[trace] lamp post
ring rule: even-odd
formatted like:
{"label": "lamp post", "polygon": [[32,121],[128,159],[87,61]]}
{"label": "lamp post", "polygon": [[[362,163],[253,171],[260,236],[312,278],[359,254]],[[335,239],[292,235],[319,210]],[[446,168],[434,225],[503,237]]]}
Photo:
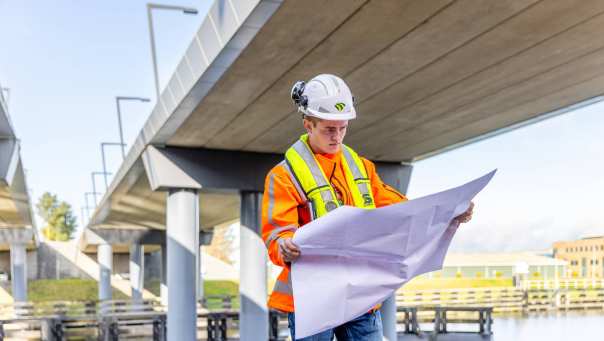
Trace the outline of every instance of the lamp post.
{"label": "lamp post", "polygon": [[85,207],[83,206],[81,206],[81,219],[82,227],[85,227],[86,226],[86,222]]}
{"label": "lamp post", "polygon": [[90,209],[93,208],[89,203],[89,197],[90,195],[94,195],[98,194],[100,195],[101,193],[86,192],[84,193],[85,197],[85,201],[86,205],[85,208],[87,213],[87,217],[90,217]]}
{"label": "lamp post", "polygon": [[91,172],[91,178],[92,182],[93,190],[92,194],[94,199],[94,205],[96,208],[97,204],[97,194],[99,194],[96,189],[95,176],[100,175],[110,175],[110,173],[102,172]]}
{"label": "lamp post", "polygon": [[[85,226],[90,220],[90,210],[94,208],[89,206],[88,207],[87,203],[86,204],[85,206],[81,206],[81,212],[83,217],[82,221],[84,225],[82,226]],[[88,194],[93,194],[90,192],[88,192]],[[86,202],[88,201],[89,200],[86,200]],[[87,199],[87,197],[85,198]]]}
{"label": "lamp post", "polygon": [[133,101],[150,102],[150,99],[141,97],[116,96],[116,105],[117,109],[118,121],[120,140],[123,159],[125,159],[125,145],[123,135],[122,121],[120,105],[120,101]]}
{"label": "lamp post", "polygon": [[159,101],[160,93],[159,87],[158,72],[156,56],[156,49],[154,36],[153,23],[152,10],[156,9],[161,10],[171,10],[182,11],[184,14],[197,15],[199,11],[195,8],[179,6],[171,5],[167,5],[152,3],[147,3],[147,10],[149,33],[150,37],[151,53],[154,72],[154,76],[156,95],[156,103]]}
{"label": "lamp post", "polygon": [[101,145],[102,162],[103,168],[104,178],[106,189],[107,190],[108,189],[107,170],[106,166],[105,149],[103,149],[107,146],[119,146],[124,147],[124,144],[122,143],[107,142],[103,142],[99,145]]}

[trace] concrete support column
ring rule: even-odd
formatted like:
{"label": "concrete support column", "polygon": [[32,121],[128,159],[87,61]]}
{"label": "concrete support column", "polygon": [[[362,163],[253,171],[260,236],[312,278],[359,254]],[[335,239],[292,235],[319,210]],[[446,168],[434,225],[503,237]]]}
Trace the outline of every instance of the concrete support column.
{"label": "concrete support column", "polygon": [[387,300],[383,302],[380,311],[382,317],[383,331],[384,341],[397,341],[396,322],[396,311],[397,313],[396,300],[395,295],[391,295]]}
{"label": "concrete support column", "polygon": [[97,255],[100,272],[99,279],[99,300],[112,300],[112,291],[111,280],[113,260],[112,244],[105,243],[98,245],[97,250]]}
{"label": "concrete support column", "polygon": [[[377,169],[384,182],[397,189],[401,193],[406,194],[410,180],[413,166],[409,165],[398,164],[376,163]],[[381,309],[380,309],[382,317],[383,331],[384,340],[389,341],[397,341],[396,320],[397,322],[396,314],[397,310],[396,303],[396,295],[395,293],[383,302]]]}
{"label": "concrete support column", "polygon": [[27,301],[27,253],[25,244],[16,243],[10,245],[10,253],[11,273],[12,289],[13,297],[15,302],[23,302]]}
{"label": "concrete support column", "polygon": [[241,299],[240,316],[240,329],[241,341],[268,340],[268,328],[267,287],[267,256],[266,249],[260,237],[260,209],[262,197],[261,192],[241,192],[240,260],[240,295]]}
{"label": "concrete support column", "polygon": [[196,257],[199,246],[198,242],[199,226],[199,207],[198,194],[196,190],[178,189],[171,189],[168,194],[167,205],[167,272],[168,294],[167,331],[168,341],[192,341],[196,339],[196,292],[195,288],[197,271],[196,264]]}
{"label": "concrete support column", "polygon": [[144,272],[144,246],[140,244],[132,244],[130,247],[129,270],[130,274],[131,298],[134,303],[142,303],[143,296]]}
{"label": "concrete support column", "polygon": [[197,276],[197,283],[196,288],[197,300],[198,302],[203,299],[204,295],[204,283],[202,267],[202,253],[201,246],[198,246],[197,251],[197,271],[198,269]]}
{"label": "concrete support column", "polygon": [[161,303],[164,307],[168,307],[168,297],[167,274],[167,244],[161,244],[161,275],[160,288],[160,299]]}

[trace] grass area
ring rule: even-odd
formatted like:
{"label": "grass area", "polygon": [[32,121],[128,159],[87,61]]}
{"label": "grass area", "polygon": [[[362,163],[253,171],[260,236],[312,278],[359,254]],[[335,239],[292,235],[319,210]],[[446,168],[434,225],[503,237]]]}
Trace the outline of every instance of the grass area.
{"label": "grass area", "polygon": [[420,277],[412,280],[403,286],[403,290],[427,290],[450,289],[475,288],[496,287],[513,287],[512,279],[505,278],[501,279],[491,279],[469,278],[437,278],[429,279]]}
{"label": "grass area", "polygon": [[[205,297],[220,296],[229,296],[234,297],[232,304],[232,308],[237,309],[239,308],[239,287],[238,283],[230,281],[204,281],[204,293]],[[156,280],[145,283],[145,288],[150,291],[156,296],[160,296],[160,281]],[[211,299],[208,302],[208,309],[217,309],[222,307],[222,304],[219,300]]]}
{"label": "grass area", "polygon": [[[94,280],[90,280],[73,278],[71,279],[49,280],[32,280],[28,282],[28,299],[33,302],[60,301],[73,301],[94,300],[98,300],[98,283]],[[114,289],[113,294],[113,299],[128,299],[126,295]]]}
{"label": "grass area", "polygon": [[[98,285],[95,280],[74,279],[46,280],[33,280],[28,282],[28,299],[34,302],[57,301],[75,301],[98,300]],[[419,277],[414,279],[405,285],[402,290],[428,290],[474,288],[497,287],[512,287],[512,279],[451,278],[435,278],[431,279]],[[229,296],[234,297],[233,308],[239,308],[239,292],[238,283],[230,281],[204,281],[204,292],[206,297],[219,296]],[[160,296],[160,282],[156,280],[145,283],[145,288],[157,296]],[[114,299],[128,299],[126,295],[114,289],[113,294]],[[222,305],[216,300],[209,300],[210,308],[218,308]]]}
{"label": "grass area", "polygon": [[[32,280],[28,282],[28,299],[33,302],[60,301],[73,301],[98,300],[98,283],[92,280],[72,278],[56,280],[55,279],[37,280]],[[235,308],[239,306],[239,301],[238,297],[239,293],[238,283],[229,281],[206,281],[204,284],[205,296],[222,296],[226,295],[236,297],[234,304]],[[160,281],[151,281],[145,284],[146,289],[158,296],[160,295]],[[113,298],[120,300],[129,298],[124,293],[113,289]],[[7,287],[9,293],[11,292],[10,286]]]}
{"label": "grass area", "polygon": [[[230,281],[204,281],[204,292],[206,296],[223,295],[238,296],[239,290],[238,283]],[[153,280],[145,283],[145,288],[157,296],[161,295],[160,294],[160,280]]]}

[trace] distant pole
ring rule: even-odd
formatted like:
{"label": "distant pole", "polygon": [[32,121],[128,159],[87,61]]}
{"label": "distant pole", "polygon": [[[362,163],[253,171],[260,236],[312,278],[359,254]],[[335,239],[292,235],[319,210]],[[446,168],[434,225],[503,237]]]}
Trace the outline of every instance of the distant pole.
{"label": "distant pole", "polygon": [[101,149],[102,159],[104,178],[106,190],[108,190],[108,185],[106,161],[104,148],[107,146],[112,146],[116,145],[119,146],[124,147],[123,143],[103,142],[101,144]]}
{"label": "distant pole", "polygon": [[97,194],[101,194],[96,191],[96,185],[95,176],[100,175],[110,175],[110,173],[102,172],[91,172],[91,178],[92,182],[93,190],[92,194],[94,199],[94,203],[95,207],[98,205],[97,200]]}
{"label": "distant pole", "polygon": [[151,53],[154,75],[155,86],[156,96],[156,103],[159,102],[160,95],[157,63],[155,42],[153,24],[152,9],[183,11],[183,14],[197,15],[199,11],[195,8],[151,3],[147,3],[147,13],[149,33],[150,37]]}
{"label": "distant pole", "polygon": [[[91,215],[90,209],[93,208],[89,203],[89,196],[94,194],[92,193],[94,192],[86,192],[85,195],[86,208],[88,215],[88,219]],[[100,193],[96,193],[99,194],[100,196]]]}
{"label": "distant pole", "polygon": [[125,153],[125,146],[123,134],[122,118],[121,115],[120,101],[133,101],[150,102],[150,99],[141,97],[131,97],[121,96],[115,96],[116,102],[118,120],[118,123],[120,139],[122,154],[123,159],[125,159],[126,154]]}
{"label": "distant pole", "polygon": [[94,171],[92,174],[91,172],[91,177],[93,189],[93,193],[94,205],[96,208],[97,204],[97,195],[96,197],[97,192],[95,182],[94,175]]}
{"label": "distant pole", "polygon": [[86,226],[85,215],[85,209],[82,205],[81,208],[81,219],[82,227]]}

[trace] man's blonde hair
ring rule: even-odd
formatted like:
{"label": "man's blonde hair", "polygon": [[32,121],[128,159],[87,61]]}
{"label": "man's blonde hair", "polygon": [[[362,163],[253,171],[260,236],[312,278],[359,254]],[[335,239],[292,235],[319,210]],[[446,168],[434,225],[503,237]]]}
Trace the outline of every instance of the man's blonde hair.
{"label": "man's blonde hair", "polygon": [[320,120],[320,119],[315,117],[304,114],[302,116],[303,120],[307,120],[311,122],[313,126],[314,128]]}

